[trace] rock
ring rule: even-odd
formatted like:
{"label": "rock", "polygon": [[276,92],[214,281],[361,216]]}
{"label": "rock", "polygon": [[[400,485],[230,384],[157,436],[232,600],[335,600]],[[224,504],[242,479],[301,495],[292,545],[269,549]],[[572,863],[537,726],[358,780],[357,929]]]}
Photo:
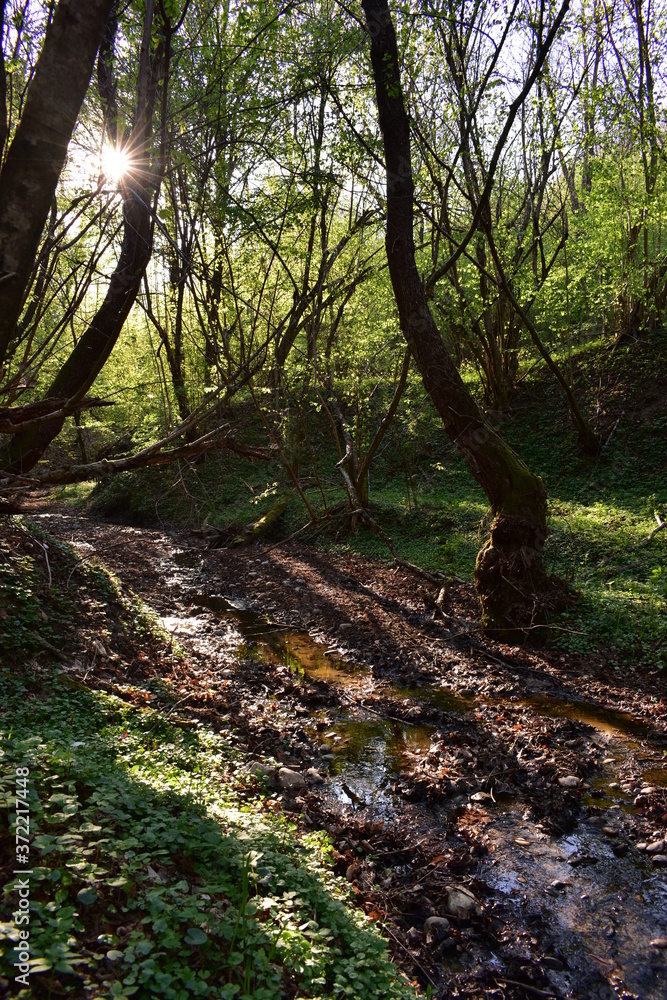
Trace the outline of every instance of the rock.
{"label": "rock", "polygon": [[603,833],[610,837],[615,837],[619,835],[619,830],[615,828],[609,826],[605,826],[601,829]]}
{"label": "rock", "polygon": [[568,882],[558,879],[554,879],[550,884],[549,888],[558,891],[565,891],[572,883]]}
{"label": "rock", "polygon": [[325,742],[325,743],[320,744],[319,751],[320,749],[320,753],[325,754],[330,754],[332,749],[330,744]]}
{"label": "rock", "polygon": [[658,789],[654,786],[646,785],[641,787],[639,794],[644,795],[649,795],[655,793]]}
{"label": "rock", "polygon": [[628,852],[628,844],[623,842],[612,844],[612,850],[615,856],[621,858],[626,856]]}
{"label": "rock", "polygon": [[639,842],[635,845],[637,850],[642,851],[646,851],[647,846],[647,842]]}
{"label": "rock", "polygon": [[420,943],[421,939],[421,934],[417,928],[413,926],[406,932],[406,937],[410,945],[416,946]]}
{"label": "rock", "polygon": [[472,915],[481,913],[481,909],[477,900],[473,893],[465,887],[457,886],[447,890],[446,897],[446,908],[448,913],[453,916],[463,919],[469,919]]}
{"label": "rock", "polygon": [[667,866],[667,855],[663,854],[654,854],[651,858],[653,865],[660,867]]}
{"label": "rock", "polygon": [[664,854],[666,843],[664,839],[660,839],[647,844],[646,849],[646,853],[654,855]]}
{"label": "rock", "polygon": [[424,923],[424,934],[428,944],[438,943],[448,936],[450,926],[450,922],[445,917],[437,916],[429,916]]}
{"label": "rock", "polygon": [[569,775],[558,778],[558,783],[560,787],[571,789],[578,788],[581,783],[581,779],[573,775]]}
{"label": "rock", "polygon": [[250,770],[251,774],[261,778],[262,777],[266,778],[270,781],[275,780],[276,768],[265,764],[261,762],[256,762],[251,765]]}
{"label": "rock", "polygon": [[567,863],[574,868],[586,865],[596,865],[599,859],[590,855],[577,855],[568,859]]}
{"label": "rock", "polygon": [[317,769],[311,767],[306,770],[306,776],[309,781],[314,784],[322,784],[324,781],[324,779]]}
{"label": "rock", "polygon": [[650,943],[651,947],[662,949],[667,949],[667,937],[662,937],[660,938],[651,939]]}
{"label": "rock", "polygon": [[558,958],[551,956],[543,956],[540,960],[540,965],[545,968],[555,971],[564,971],[564,965]]}
{"label": "rock", "polygon": [[306,788],[306,780],[302,774],[282,766],[278,772],[278,780],[281,787],[289,792],[294,792]]}

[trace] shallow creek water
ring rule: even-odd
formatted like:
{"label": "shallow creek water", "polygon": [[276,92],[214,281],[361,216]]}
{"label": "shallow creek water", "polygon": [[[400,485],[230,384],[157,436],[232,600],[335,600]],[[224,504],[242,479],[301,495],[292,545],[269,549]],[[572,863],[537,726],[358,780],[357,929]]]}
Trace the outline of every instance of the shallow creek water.
{"label": "shallow creek water", "polygon": [[[539,914],[567,968],[548,971],[554,987],[569,995],[603,999],[621,996],[624,988],[643,1000],[663,1000],[667,992],[667,964],[664,953],[650,946],[651,939],[667,936],[667,874],[634,849],[624,858],[614,856],[608,839],[598,829],[581,822],[571,835],[553,839],[523,817],[521,802],[505,802],[493,808],[493,821],[487,828],[491,843],[489,857],[480,862],[478,876],[495,892],[497,905],[524,925]],[[355,806],[365,805],[384,816],[398,808],[392,787],[412,751],[428,749],[436,727],[383,717],[369,709],[344,712],[327,730],[317,729],[313,718],[313,735],[330,746],[330,793],[344,803]],[[375,685],[369,668],[348,663],[304,633],[274,626],[262,616],[222,597],[198,598],[197,603],[239,630],[239,655],[288,666],[300,677],[329,684],[341,692],[341,700],[373,690]],[[538,714],[566,717],[592,726],[607,763],[594,782],[597,805],[608,810],[609,819],[633,809],[632,798],[617,787],[618,769],[630,753],[653,764],[643,775],[653,784],[666,784],[667,770],[656,766],[656,752],[667,746],[630,715],[581,704],[542,697],[522,701]],[[439,688],[383,688],[381,692],[412,703],[427,702],[449,712],[465,713],[480,702]],[[574,868],[567,862],[576,856],[587,856],[596,862]]]}

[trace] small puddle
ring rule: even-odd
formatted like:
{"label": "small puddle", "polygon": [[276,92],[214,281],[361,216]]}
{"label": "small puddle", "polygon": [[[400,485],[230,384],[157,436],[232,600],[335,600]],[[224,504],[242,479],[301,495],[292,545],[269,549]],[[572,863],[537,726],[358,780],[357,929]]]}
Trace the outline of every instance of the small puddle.
{"label": "small puddle", "polygon": [[409,754],[425,750],[431,745],[434,726],[422,725],[411,725],[399,721],[383,719],[369,720],[347,720],[334,725],[332,730],[335,735],[326,734],[324,738],[332,745],[332,751],[335,756],[330,765],[331,791],[343,803],[353,803],[359,807],[372,806],[375,811],[386,812],[394,809],[393,781],[404,768]]}
{"label": "small puddle", "polygon": [[243,640],[237,648],[238,656],[262,662],[288,666],[299,677],[343,687],[365,687],[370,681],[368,669],[336,657],[324,646],[315,642],[308,633],[297,631],[272,623],[259,613],[245,608],[242,603],[222,597],[197,597],[197,603],[203,608],[210,610],[218,619],[231,622],[237,627]]}
{"label": "small puddle", "polygon": [[641,739],[651,736],[648,726],[627,713],[555,698],[541,696],[522,699],[519,703],[549,717],[566,718],[587,724],[609,736],[635,736]]}

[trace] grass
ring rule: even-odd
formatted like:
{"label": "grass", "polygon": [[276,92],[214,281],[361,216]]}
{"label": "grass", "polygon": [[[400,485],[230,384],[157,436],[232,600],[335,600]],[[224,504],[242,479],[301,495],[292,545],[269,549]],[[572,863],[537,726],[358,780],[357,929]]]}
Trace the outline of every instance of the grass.
{"label": "grass", "polygon": [[[193,997],[271,1000],[282,998],[407,998],[415,994],[386,956],[386,947],[368,919],[350,906],[350,885],[333,874],[328,836],[320,832],[305,833],[279,815],[249,770],[245,753],[233,731],[186,723],[147,704],[159,687],[161,700],[176,701],[180,696],[162,681],[122,685],[123,697],[88,688],[27,647],[19,632],[10,652],[0,656],[3,699],[0,715],[0,832],[5,886],[0,901],[0,977],[15,984],[18,997],[65,996],[182,1000]],[[23,591],[38,599],[62,649],[83,611],[73,602],[68,623],[58,618],[75,556],[51,540],[51,583],[42,561],[21,555],[19,542],[30,543],[27,527],[9,533],[4,555],[5,581],[12,572]],[[154,652],[163,640],[137,601],[122,599],[115,580],[94,567],[81,567],[87,599],[115,606],[114,615],[136,647]],[[21,916],[15,857],[29,860],[29,921]],[[29,631],[36,628],[33,604],[20,600],[3,628],[11,637],[20,618]],[[29,986],[15,979],[25,940],[29,940]],[[25,811],[30,815],[30,837],[23,837]]]}

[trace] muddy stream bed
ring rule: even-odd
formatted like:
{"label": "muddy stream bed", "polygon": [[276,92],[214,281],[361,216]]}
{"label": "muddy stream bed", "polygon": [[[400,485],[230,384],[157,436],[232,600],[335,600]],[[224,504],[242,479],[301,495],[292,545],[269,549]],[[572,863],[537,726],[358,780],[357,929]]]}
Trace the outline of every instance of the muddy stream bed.
{"label": "muddy stream bed", "polygon": [[[623,836],[626,819],[638,811],[633,801],[657,786],[667,786],[667,770],[659,763],[667,752],[667,738],[653,737],[644,725],[627,714],[561,700],[533,697],[520,704],[543,716],[573,720],[591,729],[591,741],[604,755],[598,776],[582,784],[583,804],[594,812],[565,836],[554,838],[544,833],[525,815],[521,802],[509,792],[480,791],[459,797],[458,806],[484,806],[490,816],[488,857],[480,861],[474,876],[494,892],[496,907],[523,922],[533,914],[549,920],[553,953],[540,962],[555,986],[564,992],[584,986],[591,997],[607,995],[607,983],[617,994],[659,1000],[667,995],[666,963],[656,943],[667,935],[667,869],[660,866],[659,855],[629,844]],[[390,821],[402,809],[397,783],[413,758],[428,755],[441,727],[366,712],[357,700],[375,687],[369,669],[343,660],[307,635],[272,623],[263,616],[219,596],[200,599],[202,607],[239,630],[239,658],[286,666],[299,678],[331,685],[341,692],[343,705],[329,729],[320,724],[321,711],[314,710],[304,724],[319,745],[318,765],[328,776],[325,796],[350,809],[365,810]],[[480,703],[493,709],[493,700],[464,697],[442,688],[402,688],[384,687],[382,694],[409,709],[431,706],[459,717],[473,715]],[[632,754],[644,763],[643,786],[635,797],[630,787],[621,788],[622,766]],[[481,956],[473,950],[442,957],[442,966],[456,972],[473,969]],[[489,953],[484,958],[501,969],[502,961]],[[591,965],[603,976],[591,975]]]}
{"label": "muddy stream bed", "polygon": [[[387,570],[348,560],[343,567],[297,547],[273,557],[204,551],[190,540],[47,513],[43,526],[80,547],[85,559],[97,553],[159,613],[165,628],[194,658],[178,689],[189,697],[184,713],[213,725],[223,714],[247,743],[251,771],[268,785],[267,809],[284,810],[306,827],[326,829],[334,840],[336,869],[349,880],[358,903],[388,936],[393,955],[411,977],[441,997],[542,997],[661,1000],[667,996],[667,743],[662,699],[588,675],[589,687],[626,711],[579,700],[576,671],[501,648],[441,643],[432,612],[419,604],[418,586],[406,579],[402,592]],[[456,609],[459,624],[466,611],[465,593]]]}

